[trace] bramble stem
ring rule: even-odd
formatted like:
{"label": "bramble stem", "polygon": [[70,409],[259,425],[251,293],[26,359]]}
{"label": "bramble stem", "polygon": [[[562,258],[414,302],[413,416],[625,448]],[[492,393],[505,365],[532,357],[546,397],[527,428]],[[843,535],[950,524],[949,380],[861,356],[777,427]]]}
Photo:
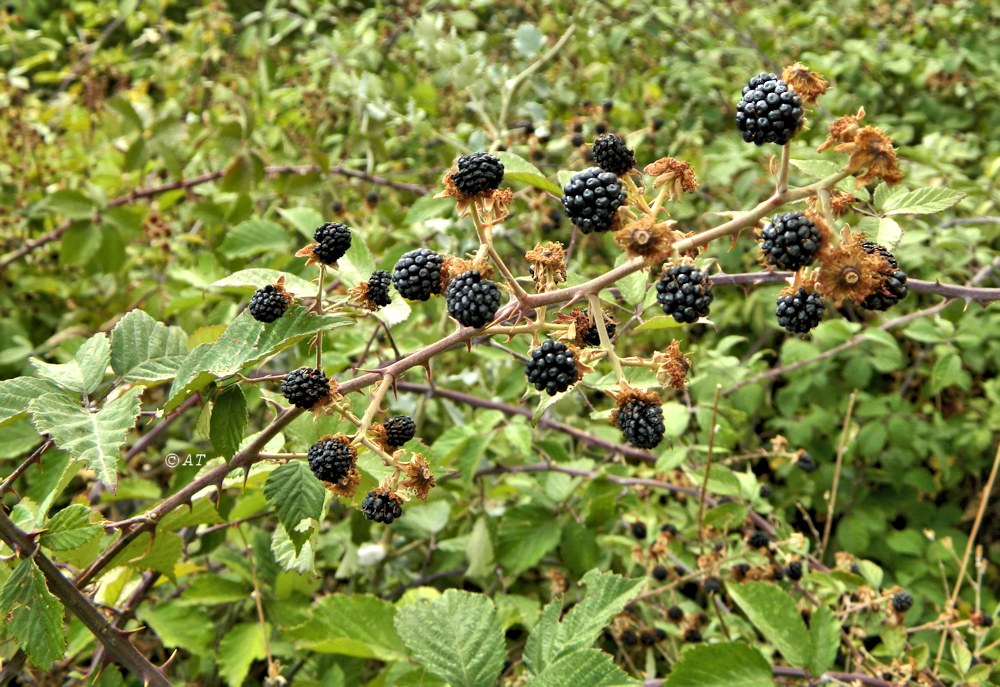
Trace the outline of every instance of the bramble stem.
{"label": "bramble stem", "polygon": [[381,382],[377,387],[367,408],[365,414],[361,419],[359,426],[352,443],[357,443],[365,441],[365,436],[379,410],[387,392],[392,387],[395,378],[392,374],[386,373]]}
{"label": "bramble stem", "polygon": [[473,203],[470,207],[470,214],[474,222],[481,245],[480,252],[484,245],[492,261],[508,283],[512,290],[516,299],[520,302],[526,298],[527,294],[517,282],[515,278],[494,248],[492,240],[492,227],[488,227],[484,226],[479,215],[477,209]]}
{"label": "bramble stem", "polygon": [[820,561],[824,559],[830,537],[843,461],[850,432],[850,424],[857,394],[856,388],[849,397],[846,413],[836,456],[835,469],[828,505],[827,512],[820,549],[817,556]]}
{"label": "bramble stem", "polygon": [[594,324],[597,329],[601,345],[611,363],[617,379],[620,385],[625,383],[625,379],[622,367],[609,336],[607,330],[599,297],[596,293],[592,293],[587,296],[590,309],[590,314],[594,321]]}
{"label": "bramble stem", "polygon": [[788,189],[788,185],[790,166],[790,153],[791,143],[786,143],[782,148],[782,152],[778,178],[776,185],[776,195],[780,195],[786,193]]}
{"label": "bramble stem", "polygon": [[704,549],[704,539],[703,522],[707,491],[707,487],[710,475],[712,465],[714,450],[714,444],[717,428],[717,417],[720,398],[722,389],[721,385],[717,383],[713,401],[711,420],[711,424],[709,434],[706,465],[705,472],[700,490],[698,515],[697,522],[699,542]]}

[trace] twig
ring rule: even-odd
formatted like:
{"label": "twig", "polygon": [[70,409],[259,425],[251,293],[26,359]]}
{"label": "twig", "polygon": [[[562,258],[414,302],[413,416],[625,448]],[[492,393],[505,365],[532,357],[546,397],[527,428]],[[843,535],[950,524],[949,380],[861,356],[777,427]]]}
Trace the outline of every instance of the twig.
{"label": "twig", "polygon": [[820,549],[817,556],[820,560],[824,560],[831,532],[844,454],[846,450],[853,410],[858,390],[853,390],[849,397],[842,430],[836,456],[835,467],[827,513]]}
{"label": "twig", "polygon": [[609,338],[599,297],[596,293],[590,293],[587,296],[591,314],[598,332],[600,342],[611,364],[619,384],[623,384],[625,379],[621,363]]}
{"label": "twig", "polygon": [[506,126],[509,110],[517,91],[524,82],[528,78],[545,64],[555,58],[569,39],[575,30],[576,24],[571,24],[554,45],[530,65],[505,83],[505,87],[502,94],[500,112],[498,120],[501,126]]}
{"label": "twig", "polygon": [[712,465],[714,450],[714,443],[717,430],[717,419],[722,387],[717,384],[714,395],[709,432],[707,455],[705,468],[705,472],[699,494],[699,504],[697,520],[698,536],[699,542],[704,549],[704,533],[703,522],[708,483]]}
{"label": "twig", "polygon": [[0,485],[0,498],[12,489],[14,482],[33,464],[40,461],[41,457],[53,444],[53,440],[49,438],[40,446],[20,465],[12,471]]}

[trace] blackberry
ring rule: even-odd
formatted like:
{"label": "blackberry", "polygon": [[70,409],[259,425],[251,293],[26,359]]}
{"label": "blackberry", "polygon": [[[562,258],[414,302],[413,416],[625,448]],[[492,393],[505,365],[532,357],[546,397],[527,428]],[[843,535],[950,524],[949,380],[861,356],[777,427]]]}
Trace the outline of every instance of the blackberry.
{"label": "blackberry", "polygon": [[369,491],[361,505],[361,510],[366,518],[379,523],[390,524],[396,519],[400,518],[403,514],[399,497],[384,489],[378,488]]}
{"label": "blackberry", "polygon": [[395,264],[392,280],[397,291],[405,298],[412,300],[426,301],[433,295],[441,293],[441,277],[440,273],[443,260],[441,255],[429,249],[421,248],[405,253]]}
{"label": "blackberry", "polygon": [[661,582],[665,581],[668,577],[669,572],[665,565],[656,565],[651,572],[651,576],[657,581]]}
{"label": "blackberry", "polygon": [[577,381],[576,359],[574,354],[565,344],[549,339],[530,352],[530,359],[526,364],[525,370],[528,382],[534,385],[537,390],[546,392],[551,396],[566,390]]}
{"label": "blackberry", "polygon": [[913,606],[914,600],[912,596],[905,591],[901,591],[893,595],[891,602],[893,610],[900,614],[905,613]]}
{"label": "blackberry", "polygon": [[797,270],[812,263],[822,244],[822,234],[814,222],[799,211],[775,215],[762,231],[761,251],[767,264],[780,269]]}
{"label": "blackberry", "polygon": [[571,140],[571,145],[578,148],[582,146],[585,142],[584,137],[581,133],[577,132],[572,135]]}
{"label": "blackberry", "polygon": [[748,539],[748,545],[753,548],[759,549],[760,548],[767,548],[771,540],[770,536],[765,532],[757,530],[752,533]]}
{"label": "blackberry", "polygon": [[779,296],[776,300],[775,314],[779,325],[790,333],[799,334],[807,333],[819,324],[824,314],[825,302],[817,293],[801,287],[796,293]]}
{"label": "blackberry", "polygon": [[602,103],[602,108],[606,114],[611,111],[613,107],[613,100],[609,99],[605,99]]}
{"label": "blackberry", "polygon": [[348,475],[353,467],[357,458],[356,449],[331,435],[321,439],[311,446],[308,452],[308,463],[312,472],[319,480],[335,484]]}
{"label": "blackberry", "polygon": [[671,536],[677,536],[679,532],[677,527],[671,523],[667,523],[660,526],[660,531],[667,534]]}
{"label": "blackberry", "polygon": [[803,453],[796,457],[795,463],[801,470],[807,473],[815,472],[819,466],[815,459],[808,453]]}
{"label": "blackberry", "polygon": [[657,641],[662,641],[667,638],[667,634],[665,630],[661,628],[657,627],[653,629],[653,631],[656,637]]}
{"label": "blackberry", "polygon": [[461,274],[451,280],[446,291],[446,301],[449,314],[465,326],[479,328],[491,322],[500,305],[501,295],[498,285],[492,281],[483,279],[479,271],[473,270]]}
{"label": "blackberry", "polygon": [[[581,333],[578,331],[579,340],[584,344],[588,346],[597,347],[601,345],[598,329],[593,318],[590,318],[590,326]],[[605,326],[609,339],[613,337],[616,331],[616,322],[609,320],[605,314],[604,319]],[[589,315],[588,311],[584,309],[584,314]]]}
{"label": "blackberry", "polygon": [[600,122],[595,125],[595,131],[598,135],[602,135],[608,132],[608,124],[605,122]]}
{"label": "blackberry", "polygon": [[671,621],[678,622],[683,619],[684,615],[683,611],[680,607],[676,606],[672,606],[667,609],[667,616]]}
{"label": "blackberry", "polygon": [[297,407],[308,410],[312,408],[318,401],[329,396],[329,379],[321,370],[307,367],[303,367],[286,374],[281,384],[280,391],[289,403]]}
{"label": "blackberry", "polygon": [[699,630],[695,628],[688,628],[683,635],[683,641],[691,643],[699,643],[703,641],[703,638]]}
{"label": "blackberry", "polygon": [[620,428],[623,437],[629,444],[642,449],[650,449],[656,447],[662,440],[665,431],[662,408],[659,404],[647,402],[637,398],[633,398],[622,405],[617,411],[616,424]]}
{"label": "blackberry", "polygon": [[736,123],[743,136],[744,141],[760,145],[767,143],[776,143],[782,146],[791,139],[803,124],[803,112],[801,99],[794,90],[772,73],[763,72],[751,79],[742,91],[742,97],[737,106]]}
{"label": "blackberry", "polygon": [[766,484],[761,485],[759,490],[759,494],[761,498],[767,498],[771,496],[772,492],[770,485]]}
{"label": "blackberry", "polygon": [[647,529],[645,524],[641,521],[636,521],[631,524],[630,529],[632,536],[639,540],[644,540],[647,536]]}
{"label": "blackberry", "polygon": [[800,561],[794,561],[786,567],[785,572],[788,578],[793,581],[799,581],[803,575],[803,569]]}
{"label": "blackberry", "polygon": [[315,231],[313,237],[316,244],[313,250],[314,257],[321,262],[328,265],[335,263],[346,254],[351,245],[352,239],[351,231],[345,224],[338,222],[328,222],[319,226]]}
{"label": "blackberry", "polygon": [[784,570],[779,566],[777,567],[773,567],[771,572],[774,580],[777,581],[782,581],[784,578]]}
{"label": "blackberry", "polygon": [[746,563],[737,563],[733,568],[733,572],[734,576],[738,581],[742,581],[751,570],[751,566]]}
{"label": "blackberry", "polygon": [[638,642],[638,637],[634,631],[626,629],[621,633],[620,638],[621,643],[626,646],[635,646]]}
{"label": "blackberry", "polygon": [[375,305],[379,307],[383,307],[388,306],[391,302],[389,288],[391,281],[391,276],[386,270],[377,270],[370,275],[368,282],[368,300]]}
{"label": "blackberry", "polygon": [[451,174],[451,179],[462,196],[469,197],[488,191],[493,191],[500,185],[504,174],[504,167],[498,157],[485,152],[478,152],[470,155],[460,157],[457,162],[458,171]]}
{"label": "blackberry", "polygon": [[291,300],[290,296],[273,284],[261,287],[255,291],[249,303],[248,309],[251,315],[255,320],[265,323],[274,322],[284,314]]}
{"label": "blackberry", "polygon": [[604,171],[599,167],[591,167],[574,175],[564,188],[562,201],[568,217],[585,234],[608,231],[614,223],[617,211],[626,202],[626,194],[619,179],[614,173]]}
{"label": "blackberry", "polygon": [[884,275],[878,291],[869,295],[860,305],[864,308],[870,310],[885,311],[906,297],[908,293],[907,280],[907,274],[898,268],[898,263],[892,254],[882,246],[871,242],[863,242],[862,247],[868,254],[877,254],[885,258],[892,269],[892,273]]}
{"label": "blackberry", "polygon": [[639,636],[641,644],[646,647],[653,646],[657,641],[657,637],[655,633],[652,629],[647,629],[641,631]]}
{"label": "blackberry", "polygon": [[633,150],[626,147],[626,143],[624,139],[613,134],[608,134],[597,137],[592,149],[594,159],[598,166],[605,171],[621,176],[627,173],[635,167],[636,162]]}
{"label": "blackberry", "polygon": [[408,416],[395,416],[389,418],[382,423],[386,433],[387,442],[391,448],[399,448],[415,437],[416,427],[414,420]]}
{"label": "blackberry", "polygon": [[721,580],[717,577],[708,577],[702,582],[702,587],[706,594],[718,594],[721,590]]}
{"label": "blackberry", "polygon": [[706,273],[690,265],[676,265],[668,268],[662,275],[657,284],[657,299],[666,315],[670,315],[679,323],[693,323],[709,314],[710,305],[714,297],[711,284]]}

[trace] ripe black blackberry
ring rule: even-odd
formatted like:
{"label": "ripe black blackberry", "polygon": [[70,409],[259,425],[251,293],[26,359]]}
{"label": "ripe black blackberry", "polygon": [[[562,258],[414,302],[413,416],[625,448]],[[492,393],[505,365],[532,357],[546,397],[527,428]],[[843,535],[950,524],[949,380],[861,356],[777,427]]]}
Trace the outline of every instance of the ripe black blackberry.
{"label": "ripe black blackberry", "polygon": [[576,131],[571,137],[571,145],[578,148],[584,145],[585,140],[583,134]]}
{"label": "ripe black blackberry", "polygon": [[313,249],[313,256],[322,263],[329,265],[335,263],[346,254],[351,245],[352,239],[351,231],[345,224],[338,222],[328,222],[319,226],[315,231],[313,237],[316,245]]}
{"label": "ripe black blackberry", "polygon": [[414,420],[408,416],[395,416],[387,419],[382,423],[386,433],[386,440],[390,447],[395,448],[399,448],[415,437],[416,427]]}
{"label": "ripe black blackberry", "polygon": [[388,306],[391,302],[391,297],[389,291],[391,280],[390,274],[384,270],[377,270],[370,275],[368,282],[368,300],[375,305],[379,307],[383,307]]}
{"label": "ripe black blackberry", "polygon": [[[590,325],[582,332],[578,332],[579,339],[582,343],[588,346],[597,347],[601,345],[599,333],[594,318],[589,319]],[[604,319],[605,327],[610,340],[616,333],[616,322],[608,319],[607,315],[604,315]],[[589,316],[589,311],[583,310],[584,314]]]}
{"label": "ripe black blackberry", "polygon": [[640,641],[642,645],[647,647],[652,646],[657,642],[657,636],[652,629],[645,629],[640,632]]}
{"label": "ripe black blackberry", "polygon": [[614,173],[605,171],[598,167],[591,167],[573,175],[564,188],[562,201],[568,217],[584,234],[607,231],[613,226],[618,209],[626,202],[626,194],[618,177]]}
{"label": "ripe black blackberry", "polygon": [[272,284],[256,289],[249,303],[248,310],[250,314],[255,320],[265,323],[270,323],[275,321],[283,315],[291,301],[291,297],[282,289]]}
{"label": "ripe black blackberry", "polygon": [[690,265],[670,266],[661,276],[657,284],[657,299],[666,315],[670,315],[679,323],[693,323],[709,314],[710,305],[714,297],[711,283],[706,273]]}
{"label": "ripe black blackberry", "polygon": [[907,274],[898,268],[898,264],[892,253],[882,246],[871,242],[863,242],[862,247],[868,254],[877,254],[885,258],[893,270],[891,274],[885,274],[881,284],[881,289],[870,295],[861,303],[862,307],[869,310],[885,311],[906,297],[908,293],[907,280]]}
{"label": "ripe black blackberry", "polygon": [[613,134],[608,134],[597,137],[592,149],[595,162],[602,170],[621,176],[627,173],[634,168],[636,163],[634,154],[634,150],[627,148],[625,140]]}
{"label": "ripe black blackberry", "polygon": [[602,135],[608,132],[608,124],[605,122],[600,122],[595,125],[595,131],[598,135]]}
{"label": "ripe black blackberry", "polygon": [[703,589],[706,594],[718,594],[721,590],[721,580],[717,577],[708,577],[703,581],[702,586]]}
{"label": "ripe black blackberry", "polygon": [[370,490],[361,504],[361,511],[367,519],[380,523],[389,524],[401,517],[403,513],[399,497],[381,488]]}
{"label": "ripe black blackberry", "polygon": [[638,642],[638,637],[634,631],[627,629],[621,632],[620,639],[621,643],[626,646],[635,646]]}
{"label": "ripe black blackberry", "polygon": [[660,531],[670,536],[677,536],[679,532],[677,527],[671,523],[665,523],[660,527]]}
{"label": "ripe black blackberry", "polygon": [[771,496],[772,492],[770,485],[766,484],[761,485],[759,490],[759,494],[761,498],[767,498]]}
{"label": "ripe black blackberry", "polygon": [[667,568],[663,564],[658,564],[653,568],[651,572],[651,576],[656,580],[660,582],[664,581],[668,578],[669,572]]}
{"label": "ripe black blackberry", "polygon": [[793,561],[786,567],[785,572],[788,578],[793,581],[799,581],[803,575],[803,569],[800,561]]}
{"label": "ripe black blackberry", "polygon": [[699,643],[703,641],[703,638],[699,630],[695,628],[689,628],[683,632],[683,641],[691,643]]}
{"label": "ripe black blackberry", "polygon": [[744,141],[762,145],[766,143],[776,143],[782,146],[789,141],[801,127],[803,123],[803,112],[801,99],[792,88],[774,74],[763,72],[751,79],[742,91],[742,97],[737,106],[736,123],[743,135]]}
{"label": "ripe black blackberry", "polygon": [[639,540],[645,539],[647,535],[647,529],[645,524],[641,521],[635,521],[630,526],[630,531],[633,537]]}
{"label": "ripe black blackberry", "polygon": [[566,390],[577,381],[576,359],[574,354],[565,344],[549,339],[530,352],[530,359],[526,364],[525,370],[528,381],[539,391],[543,390],[551,396]]}
{"label": "ripe black blackberry", "polygon": [[822,244],[822,234],[814,222],[799,211],[775,215],[762,231],[761,251],[767,264],[780,269],[797,270],[812,263]]}
{"label": "ripe black blackberry", "polygon": [[815,472],[819,466],[815,459],[808,453],[802,453],[796,457],[795,461],[794,461],[798,468],[807,473]]}
{"label": "ripe black blackberry", "polygon": [[297,407],[308,410],[312,408],[318,401],[329,396],[329,379],[321,370],[307,367],[303,367],[286,374],[281,384],[280,391],[289,403]]}
{"label": "ripe black blackberry", "polygon": [[765,532],[758,530],[752,533],[748,539],[748,545],[753,548],[767,548],[771,540],[770,536]]}
{"label": "ripe black blackberry", "polygon": [[914,600],[912,596],[905,591],[901,591],[893,595],[891,602],[893,610],[900,614],[905,613],[913,606]]}
{"label": "ripe black blackberry", "polygon": [[821,321],[824,313],[825,303],[818,293],[800,287],[797,292],[779,296],[776,300],[775,314],[779,325],[790,333],[803,334],[808,332],[817,326]]}
{"label": "ripe black blackberry", "polygon": [[443,259],[441,255],[429,249],[421,248],[405,253],[395,264],[392,280],[397,291],[405,298],[412,300],[427,301],[431,295],[440,294],[441,290],[441,270]]}
{"label": "ripe black blackberry", "polygon": [[500,305],[501,295],[498,285],[492,281],[483,279],[479,271],[472,270],[461,274],[451,280],[445,294],[449,314],[465,326],[479,328],[491,322]]}
{"label": "ripe black blackberry", "polygon": [[502,181],[504,173],[504,166],[496,156],[485,152],[478,152],[470,155],[460,157],[457,162],[458,171],[452,173],[451,178],[457,189],[462,196],[471,197],[487,191],[496,190]]}
{"label": "ripe black blackberry", "polygon": [[357,457],[356,449],[338,438],[327,436],[321,439],[311,446],[308,452],[308,463],[312,472],[319,480],[335,484],[348,475],[354,466]]}
{"label": "ripe black blackberry", "polygon": [[684,616],[684,612],[680,607],[676,606],[672,606],[667,609],[667,618],[674,622],[678,622],[682,620]]}
{"label": "ripe black blackberry", "polygon": [[625,402],[617,411],[616,423],[622,433],[623,438],[630,444],[641,449],[650,449],[656,447],[662,440],[665,431],[662,408],[660,404],[648,402],[638,398],[634,398]]}

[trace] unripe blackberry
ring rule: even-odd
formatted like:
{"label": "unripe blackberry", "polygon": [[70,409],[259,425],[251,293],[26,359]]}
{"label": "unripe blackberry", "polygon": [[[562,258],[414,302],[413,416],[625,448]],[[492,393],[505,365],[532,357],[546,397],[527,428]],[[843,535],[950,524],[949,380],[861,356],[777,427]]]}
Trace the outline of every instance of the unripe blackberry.
{"label": "unripe blackberry", "polygon": [[446,301],[449,314],[465,326],[479,328],[492,321],[500,305],[501,295],[498,285],[492,281],[483,279],[479,271],[472,270],[459,275],[451,280],[446,291]]}
{"label": "unripe blackberry", "polygon": [[824,312],[825,302],[816,292],[800,287],[796,293],[783,295],[777,298],[775,312],[779,325],[790,333],[803,334],[808,332],[817,326],[821,322]]}
{"label": "unripe blackberry", "polygon": [[[601,345],[599,333],[598,329],[596,325],[596,321],[591,318],[590,325],[581,333],[579,333],[579,339],[584,344],[588,346],[597,347]],[[604,315],[604,320],[607,333],[610,340],[615,335],[616,329],[616,323],[608,319],[607,315]],[[589,312],[585,310],[583,312],[589,316]]]}
{"label": "unripe blackberry", "polygon": [[597,138],[592,149],[595,162],[603,170],[621,177],[635,167],[636,162],[633,150],[628,148],[624,139],[613,134],[605,134]]}
{"label": "unripe blackberry", "polygon": [[389,418],[382,423],[386,433],[386,440],[389,446],[393,448],[399,448],[415,437],[416,426],[414,420],[408,416],[395,416]]}
{"label": "unripe blackberry", "polygon": [[335,263],[346,254],[351,245],[352,238],[351,231],[345,224],[338,222],[328,222],[319,226],[315,231],[313,237],[316,245],[313,249],[313,256],[321,262],[328,265]]}
{"label": "unripe blackberry", "polygon": [[622,433],[623,438],[630,444],[638,448],[647,449],[656,447],[662,440],[665,431],[662,408],[660,404],[648,402],[638,398],[634,398],[625,402],[617,411],[616,422]]}
{"label": "unripe blackberry", "polygon": [[361,511],[367,519],[380,523],[389,524],[403,515],[401,501],[398,496],[382,488],[370,490],[361,504]]}
{"label": "unripe blackberry", "polygon": [[391,302],[391,297],[389,292],[389,288],[391,281],[391,276],[387,271],[381,270],[377,270],[370,275],[368,282],[368,299],[373,304],[379,307],[383,307],[388,306]]}
{"label": "unripe blackberry", "polygon": [[762,241],[761,250],[767,264],[780,269],[797,270],[812,263],[822,244],[822,234],[814,222],[800,212],[790,212],[774,216],[761,232]]}
{"label": "unripe blackberry", "polygon": [[598,167],[592,167],[575,174],[564,188],[562,201],[568,217],[585,234],[608,231],[612,227],[618,210],[626,202],[626,194],[618,177],[613,173],[604,171]]}
{"label": "unripe blackberry", "polygon": [[335,484],[348,475],[355,464],[357,456],[356,449],[345,442],[331,436],[327,436],[321,439],[311,446],[308,452],[308,463],[312,472],[319,480]]}
{"label": "unripe blackberry", "polygon": [[690,265],[676,265],[668,268],[662,275],[657,284],[657,299],[666,315],[670,315],[679,323],[693,323],[709,314],[710,305],[714,297],[711,284],[706,273]]}
{"label": "unripe blackberry", "polygon": [[792,561],[787,567],[785,571],[789,579],[793,581],[800,581],[803,575],[803,569],[800,561]]}
{"label": "unripe blackberry", "polygon": [[907,274],[898,268],[897,262],[893,255],[883,246],[870,242],[863,242],[862,247],[868,254],[878,254],[885,258],[893,270],[891,274],[884,275],[880,287],[876,292],[869,295],[861,304],[863,308],[870,310],[884,311],[893,306],[908,295]]}
{"label": "unripe blackberry", "polygon": [[423,247],[406,253],[395,264],[392,280],[398,292],[405,298],[412,300],[426,301],[433,295],[441,293],[441,267],[443,263],[442,255]]}
{"label": "unripe blackberry", "polygon": [[280,391],[289,403],[297,407],[308,410],[312,408],[317,402],[329,396],[330,392],[328,377],[319,369],[303,367],[286,374],[281,384]]}
{"label": "unripe blackberry", "polygon": [[526,364],[525,370],[528,381],[539,391],[543,390],[551,396],[566,390],[577,381],[577,372],[575,355],[565,344],[549,339],[530,352],[530,359]]}
{"label": "unripe blackberry", "polygon": [[914,600],[912,596],[905,591],[901,591],[893,595],[891,602],[894,611],[901,614],[906,612],[913,606]]}
{"label": "unripe blackberry", "polygon": [[763,72],[751,79],[742,91],[742,97],[737,106],[736,123],[743,135],[744,141],[762,145],[766,143],[776,143],[782,146],[791,139],[803,124],[803,113],[801,100],[794,90],[772,73]]}
{"label": "unripe blackberry", "polygon": [[291,301],[291,297],[272,283],[257,289],[249,302],[248,311],[255,320],[265,323],[270,323],[275,321],[283,315]]}
{"label": "unripe blackberry", "polygon": [[457,162],[458,171],[451,174],[451,178],[459,192],[462,196],[469,197],[477,195],[483,192],[495,190],[502,181],[504,173],[504,167],[498,157],[485,152],[478,152],[470,155],[460,157]]}

